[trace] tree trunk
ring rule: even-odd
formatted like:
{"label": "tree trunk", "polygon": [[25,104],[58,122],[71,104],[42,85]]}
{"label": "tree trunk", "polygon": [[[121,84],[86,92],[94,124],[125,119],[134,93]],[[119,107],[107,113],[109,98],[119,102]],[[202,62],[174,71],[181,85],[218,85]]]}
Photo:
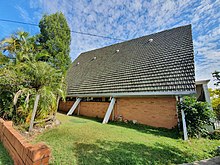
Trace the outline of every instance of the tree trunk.
{"label": "tree trunk", "polygon": [[40,94],[37,94],[36,97],[34,104],[34,108],[32,114],[29,128],[29,132],[33,130],[34,121],[37,109],[39,100],[40,98]]}
{"label": "tree trunk", "polygon": [[53,121],[57,120],[56,119],[56,114],[58,110],[60,98],[62,97],[58,96],[57,99],[56,108],[57,106],[55,113],[54,111]]}

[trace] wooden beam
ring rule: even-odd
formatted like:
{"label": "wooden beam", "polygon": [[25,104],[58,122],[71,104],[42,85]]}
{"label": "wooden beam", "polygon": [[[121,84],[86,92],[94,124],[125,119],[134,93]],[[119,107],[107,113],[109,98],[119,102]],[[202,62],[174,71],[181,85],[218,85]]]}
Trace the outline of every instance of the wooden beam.
{"label": "wooden beam", "polygon": [[71,108],[68,112],[67,115],[72,115],[75,110],[79,104],[81,100],[81,98],[77,98],[77,99]]}
{"label": "wooden beam", "polygon": [[104,124],[108,123],[110,116],[113,110],[116,99],[113,97],[111,100],[111,101],[107,110],[104,118],[102,123]]}

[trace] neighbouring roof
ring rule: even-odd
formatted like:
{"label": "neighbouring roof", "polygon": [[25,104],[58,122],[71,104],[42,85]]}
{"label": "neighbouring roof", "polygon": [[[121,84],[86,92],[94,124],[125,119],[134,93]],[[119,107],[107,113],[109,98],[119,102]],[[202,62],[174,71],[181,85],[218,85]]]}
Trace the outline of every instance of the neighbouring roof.
{"label": "neighbouring roof", "polygon": [[68,71],[67,78],[68,91],[68,96],[91,95],[100,94],[100,95],[120,93],[143,93],[151,95],[157,93],[172,94],[195,93],[195,82],[194,59],[191,26],[190,25],[180,27],[145,36],[135,39],[90,51],[80,54],[77,59],[73,62],[71,67]]}
{"label": "neighbouring roof", "polygon": [[206,80],[198,80],[194,83],[197,85],[207,84],[211,81],[208,79]]}

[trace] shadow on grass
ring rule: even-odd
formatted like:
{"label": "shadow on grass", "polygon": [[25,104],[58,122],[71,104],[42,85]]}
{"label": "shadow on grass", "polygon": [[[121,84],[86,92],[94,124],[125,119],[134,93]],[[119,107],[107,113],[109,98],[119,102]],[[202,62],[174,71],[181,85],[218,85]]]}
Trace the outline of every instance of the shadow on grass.
{"label": "shadow on grass", "polygon": [[158,143],[153,146],[146,146],[143,144],[134,143],[120,142],[102,141],[98,141],[94,144],[76,143],[77,164],[82,165],[104,165],[102,164],[109,165],[118,165],[122,164],[125,165],[148,164],[172,164],[183,163],[189,161],[193,159],[193,155],[189,155],[183,152],[176,147]]}
{"label": "shadow on grass", "polygon": [[13,165],[13,162],[9,155],[3,146],[1,142],[0,145],[0,165]]}
{"label": "shadow on grass", "polygon": [[149,126],[148,126],[141,124],[135,124],[128,122],[130,123],[118,122],[111,121],[111,122],[108,123],[112,125],[113,125],[127,128],[136,130],[137,131],[148,134],[152,134],[156,136],[163,136],[176,139],[180,138],[177,128],[171,129],[161,128],[157,128]]}
{"label": "shadow on grass", "polygon": [[[130,122],[127,123],[114,121],[109,121],[108,125],[109,124],[112,125],[126,128],[131,129],[133,129],[140,132],[148,134],[152,134],[156,136],[162,136],[171,138],[176,139],[180,138],[180,136],[178,132],[177,128],[171,129],[161,128],[157,128],[149,126],[148,126],[141,124],[134,124]],[[75,116],[82,119],[86,119],[94,121],[101,123],[103,119],[97,118],[88,117],[84,116]],[[69,121],[73,122],[77,123],[77,122],[75,119]],[[78,121],[78,123],[82,123],[82,121]]]}

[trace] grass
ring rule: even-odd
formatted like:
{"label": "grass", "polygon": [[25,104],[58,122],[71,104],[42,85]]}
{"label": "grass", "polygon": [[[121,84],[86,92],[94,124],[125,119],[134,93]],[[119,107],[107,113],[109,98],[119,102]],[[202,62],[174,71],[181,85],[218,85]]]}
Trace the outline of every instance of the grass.
{"label": "grass", "polygon": [[3,146],[1,142],[0,145],[0,165],[13,165],[13,161],[12,160]]}
{"label": "grass", "polygon": [[157,129],[141,125],[137,125],[120,123],[112,123],[103,125],[100,121],[88,119],[80,117],[67,116],[62,114],[58,114],[58,118],[62,124],[58,127],[47,131],[37,137],[34,142],[40,141],[44,141],[51,147],[53,156],[52,160],[52,164],[64,164],[95,165],[108,165],[112,164],[116,165],[123,164],[131,165],[140,164],[176,164],[195,161],[215,156],[216,152],[215,151],[220,144],[220,141],[204,139],[192,139],[189,141],[184,141],[178,137],[177,132],[164,129]]}

